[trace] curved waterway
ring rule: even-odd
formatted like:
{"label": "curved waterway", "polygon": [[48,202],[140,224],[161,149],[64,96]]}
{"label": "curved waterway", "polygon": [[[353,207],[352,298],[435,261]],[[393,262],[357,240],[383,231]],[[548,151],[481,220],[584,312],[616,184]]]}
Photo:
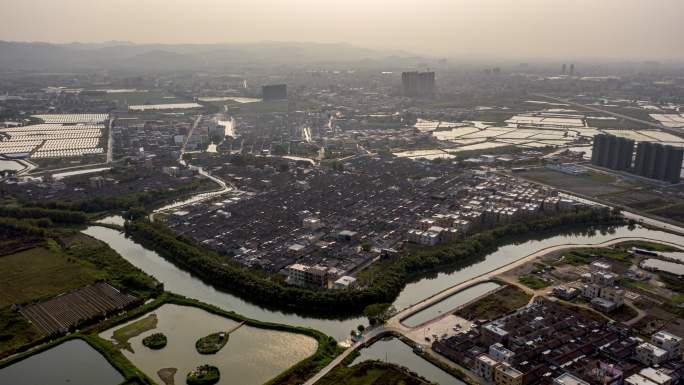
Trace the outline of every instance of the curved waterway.
{"label": "curved waterway", "polygon": [[[209,364],[217,367],[222,374],[218,385],[233,385],[238,377],[240,385],[260,385],[304,359],[314,354],[317,348],[317,341],[309,336],[281,331],[255,328],[240,323],[198,308],[166,304],[137,319],[147,318],[153,313],[159,321],[153,328],[129,339],[130,348],[121,350],[122,354],[138,368],[162,385],[163,380],[158,372],[165,368],[174,368],[178,371],[173,376],[176,384],[185,384],[183,380],[188,372],[203,364]],[[228,343],[216,354],[205,355],[198,352],[195,346],[197,340],[218,331],[230,331]],[[143,338],[154,333],[162,333],[168,337],[168,344],[163,349],[155,350],[145,347],[142,342]],[[133,320],[125,325],[118,325],[100,334],[102,338],[112,340],[115,332],[137,321]]]}
{"label": "curved waterway", "polygon": [[163,282],[166,290],[192,298],[229,310],[234,311],[247,317],[263,321],[310,327],[321,331],[339,340],[344,340],[348,338],[351,330],[361,323],[366,323],[363,317],[349,319],[342,321],[307,317],[263,308],[229,293],[218,290],[174,265],[161,257],[155,252],[148,249],[126,237],[122,232],[108,228],[93,226],[86,229],[84,233],[105,242],[127,260],[148,274]]}
{"label": "curved waterway", "polygon": [[58,385],[62,384],[79,385],[116,385],[123,381],[121,374],[107,362],[107,360],[85,342],[81,340],[70,340],[38,354],[32,356],[0,370],[0,385]]}
{"label": "curved waterway", "polygon": [[416,313],[401,321],[405,325],[409,327],[415,327],[449,312],[453,312],[457,308],[489,293],[501,287],[499,284],[492,282],[484,282],[465,289],[427,308]]}
{"label": "curved waterway", "polygon": [[631,230],[626,226],[620,226],[608,232],[599,231],[589,234],[567,234],[551,236],[538,240],[529,240],[499,247],[495,252],[489,254],[476,263],[453,271],[439,273],[432,277],[423,279],[407,285],[394,302],[394,306],[398,309],[403,309],[450,287],[504,266],[535,252],[552,246],[570,244],[596,244],[624,237],[641,237],[674,243],[684,246],[684,237],[662,231],[652,230],[638,226]]}
{"label": "curved waterway", "polygon": [[352,366],[361,362],[368,360],[375,360],[392,363],[409,368],[412,371],[425,378],[429,381],[441,385],[464,385],[465,383],[457,378],[437,367],[432,364],[413,352],[412,348],[395,338],[382,339],[367,348],[362,349],[359,356],[351,363]]}
{"label": "curved waterway", "polygon": [[[83,232],[105,242],[131,263],[164,283],[167,290],[230,310],[258,320],[310,327],[321,331],[341,341],[347,339],[351,330],[359,324],[366,324],[366,320],[361,316],[344,320],[334,320],[309,317],[267,309],[246,301],[234,295],[220,291],[175,266],[161,257],[156,252],[149,250],[127,238],[121,232],[107,228],[92,226]],[[623,237],[641,237],[670,242],[684,245],[684,237],[660,231],[646,229],[638,226],[632,229],[622,225],[609,232],[596,232],[589,234],[567,234],[551,236],[540,240],[530,240],[504,246],[474,263],[454,271],[439,273],[429,278],[424,278],[407,285],[394,302],[396,308],[401,309],[418,302],[450,287],[511,263],[532,253],[551,246],[569,244],[600,243]],[[394,355],[390,353],[388,359],[393,362],[406,366],[426,377],[430,377],[428,373],[421,373],[420,366],[426,362],[419,357],[415,356],[421,364],[408,366],[412,362],[396,362],[390,359]],[[442,382],[435,377],[434,382]]]}

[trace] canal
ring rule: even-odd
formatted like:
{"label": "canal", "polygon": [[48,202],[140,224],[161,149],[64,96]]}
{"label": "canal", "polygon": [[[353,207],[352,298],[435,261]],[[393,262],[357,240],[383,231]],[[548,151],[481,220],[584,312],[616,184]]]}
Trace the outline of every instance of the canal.
{"label": "canal", "polygon": [[125,380],[118,371],[108,363],[104,357],[82,340],[70,340],[38,354],[32,356],[0,370],[0,385],[55,385],[59,384],[82,385],[116,385]]}
{"label": "canal", "polygon": [[[264,321],[311,327],[332,336],[340,341],[348,339],[350,331],[360,324],[366,324],[364,317],[355,317],[344,319],[327,319],[301,316],[296,314],[264,308],[228,293],[220,291],[196,278],[189,273],[178,268],[155,253],[125,237],[123,233],[109,228],[91,226],[83,232],[105,242],[131,263],[164,283],[167,290],[242,314],[248,317]],[[439,273],[431,277],[418,280],[407,285],[394,302],[396,308],[401,309],[418,302],[447,288],[508,264],[544,248],[557,245],[599,243],[623,237],[641,237],[670,242],[684,245],[684,237],[656,230],[652,230],[637,226],[631,229],[625,225],[606,231],[600,232],[551,235],[542,239],[527,240],[503,246],[475,263],[452,271]],[[427,374],[414,363],[410,366],[401,362],[395,362],[408,367],[427,378]],[[414,355],[417,361],[432,366],[419,357]],[[392,362],[394,355],[388,352],[388,358]],[[120,221],[115,218],[111,218],[106,221]]]}
{"label": "canal", "polygon": [[358,363],[368,360],[375,360],[392,363],[405,367],[432,382],[442,385],[464,385],[465,383],[427,361],[413,352],[412,348],[402,342],[396,338],[380,339],[369,347],[361,350],[359,356],[352,362],[352,366]]}
{"label": "canal", "polygon": [[502,286],[493,282],[484,282],[474,286],[464,289],[437,303],[416,313],[401,321],[405,325],[409,327],[416,327],[441,315],[454,310],[458,307],[495,290]]}

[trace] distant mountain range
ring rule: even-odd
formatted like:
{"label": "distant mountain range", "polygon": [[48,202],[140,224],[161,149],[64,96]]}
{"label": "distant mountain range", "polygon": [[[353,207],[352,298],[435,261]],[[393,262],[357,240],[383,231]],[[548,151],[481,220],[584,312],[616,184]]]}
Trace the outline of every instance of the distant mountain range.
{"label": "distant mountain range", "polygon": [[122,69],[154,71],[196,70],[249,65],[279,65],[351,63],[357,62],[400,63],[406,64],[424,61],[425,58],[402,51],[376,50],[358,47],[343,43],[326,44],[322,43],[268,42],[241,44],[139,44],[117,41],[91,44],[81,43],[59,44],[12,42],[0,41],[0,70],[52,71],[60,70],[95,69]]}

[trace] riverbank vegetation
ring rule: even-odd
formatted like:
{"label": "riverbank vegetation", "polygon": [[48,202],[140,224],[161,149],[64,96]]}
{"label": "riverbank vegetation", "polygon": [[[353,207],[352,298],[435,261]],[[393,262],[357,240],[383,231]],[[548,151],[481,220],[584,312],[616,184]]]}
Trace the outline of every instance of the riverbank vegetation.
{"label": "riverbank vegetation", "polygon": [[210,365],[202,365],[194,370],[187,374],[186,381],[187,385],[212,385],[216,383],[220,380],[220,372],[218,368],[214,366]]}
{"label": "riverbank vegetation", "polygon": [[114,331],[112,338],[116,342],[116,346],[121,349],[125,349],[133,352],[132,348],[129,342],[130,339],[138,336],[157,327],[158,321],[156,314],[149,314],[149,315]]}
{"label": "riverbank vegetation", "polygon": [[17,215],[18,218],[0,217],[0,270],[3,274],[0,284],[0,358],[16,353],[49,339],[18,312],[18,307],[45,300],[99,281],[106,281],[119,289],[131,293],[142,300],[158,293],[159,283],[122,258],[106,244],[79,232],[81,222],[85,217],[83,213],[74,213],[57,210],[14,208],[3,207],[0,211],[0,215]]}
{"label": "riverbank vegetation", "polygon": [[352,385],[382,385],[386,384],[399,385],[427,385],[429,383],[406,369],[398,366],[377,361],[365,361],[350,367],[342,365],[338,366],[320,380],[317,384],[324,385],[335,385],[339,384]]}
{"label": "riverbank vegetation", "polygon": [[164,348],[167,344],[167,337],[162,333],[154,333],[142,339],[142,344],[147,347],[154,350],[158,350]]}
{"label": "riverbank vegetation", "polygon": [[128,360],[114,343],[99,337],[99,333],[135,319],[140,318],[166,304],[173,304],[181,306],[192,306],[206,311],[256,328],[302,334],[316,339],[318,346],[314,354],[298,363],[268,382],[267,385],[299,385],[328,364],[343,351],[334,339],[314,329],[264,322],[248,318],[234,312],[225,310],[199,301],[168,292],[164,292],[153,300],[118,316],[113,317],[86,328],[80,332],[56,339],[35,349],[0,362],[0,368],[13,364],[30,356],[40,353],[68,340],[76,338],[83,339],[105,357],[109,363],[119,371],[125,379],[121,385],[151,385],[155,383]]}
{"label": "riverbank vegetation", "polygon": [[126,211],[132,208],[143,208],[147,210],[169,203],[175,200],[191,194],[195,194],[217,188],[215,183],[207,179],[202,179],[171,189],[156,189],[104,198],[98,197],[90,199],[74,201],[55,200],[51,201],[37,203],[41,208],[77,211],[88,213],[95,213],[115,211]]}
{"label": "riverbank vegetation", "polygon": [[217,332],[201,338],[197,340],[195,346],[198,353],[203,354],[214,354],[218,352],[225,346],[229,339],[229,334],[225,332]]}
{"label": "riverbank vegetation", "polygon": [[623,220],[608,210],[585,210],[574,213],[550,217],[528,222],[517,222],[481,232],[456,242],[432,247],[409,247],[400,257],[375,264],[358,276],[364,287],[357,290],[314,290],[286,285],[276,277],[239,265],[230,258],[201,248],[182,236],[178,236],[162,224],[141,220],[126,223],[126,232],[138,242],[156,251],[164,258],[220,288],[233,292],[258,303],[280,308],[292,308],[304,313],[335,315],[360,313],[369,305],[379,303],[391,303],[410,280],[441,269],[462,267],[473,263],[502,245],[529,234],[539,234],[545,231],[571,229],[581,226],[585,230],[594,226],[621,224]]}

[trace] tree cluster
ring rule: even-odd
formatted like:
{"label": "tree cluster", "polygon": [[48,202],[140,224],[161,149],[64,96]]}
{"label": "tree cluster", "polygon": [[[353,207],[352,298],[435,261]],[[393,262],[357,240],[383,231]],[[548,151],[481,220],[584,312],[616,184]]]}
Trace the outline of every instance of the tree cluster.
{"label": "tree cluster", "polygon": [[368,287],[354,290],[315,290],[285,285],[282,281],[246,268],[213,252],[204,250],[185,239],[175,235],[163,225],[142,220],[127,223],[126,230],[136,240],[157,251],[161,256],[183,268],[192,272],[204,280],[224,289],[256,302],[277,307],[293,308],[303,312],[334,315],[354,313],[361,313],[368,305],[391,303],[410,279],[424,273],[434,272],[438,268],[450,266],[465,266],[473,263],[506,242],[507,237],[528,234],[570,225],[600,225],[615,224],[621,221],[606,210],[585,210],[574,213],[550,217],[527,223],[517,222],[479,233],[459,241],[437,247],[415,250],[387,263]]}

